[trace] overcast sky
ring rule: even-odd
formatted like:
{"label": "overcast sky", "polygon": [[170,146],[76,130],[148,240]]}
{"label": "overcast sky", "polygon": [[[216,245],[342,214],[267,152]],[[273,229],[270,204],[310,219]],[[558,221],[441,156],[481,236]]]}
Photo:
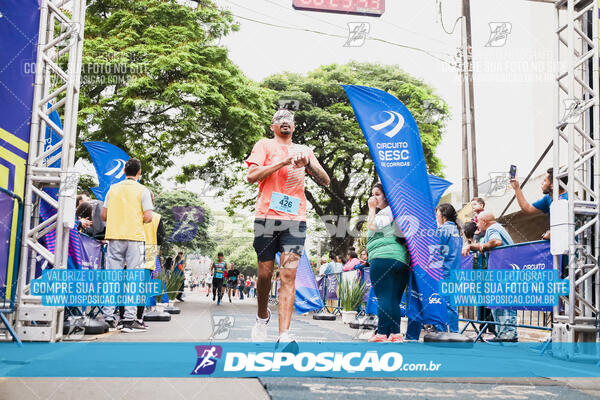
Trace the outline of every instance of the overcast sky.
{"label": "overcast sky", "polygon": [[[454,183],[453,190],[460,191],[461,163],[461,118],[460,75],[452,67],[425,53],[371,40],[360,47],[344,47],[348,33],[347,22],[369,22],[371,37],[422,49],[441,59],[452,61],[460,44],[460,24],[452,35],[446,34],[442,28],[437,0],[387,0],[385,14],[379,18],[293,10],[291,0],[216,0],[219,5],[232,11],[242,28],[220,41],[230,50],[230,57],[250,78],[260,81],[270,74],[286,71],[305,73],[325,64],[348,62],[352,60],[396,64],[412,75],[425,81],[448,103],[451,114],[437,153],[445,165],[444,174]],[[475,102],[479,182],[489,179],[489,172],[507,171],[510,164],[519,166],[519,175],[526,175],[552,137],[554,119],[553,50],[555,46],[554,23],[554,6],[525,0],[473,0],[472,5],[473,52],[475,68]],[[503,47],[485,46],[490,38],[490,23],[506,22],[511,31]],[[460,14],[461,0],[442,0],[442,11],[445,28],[449,31]],[[340,38],[307,32],[303,29],[344,36]],[[287,26],[295,29],[284,29],[266,24]]]}

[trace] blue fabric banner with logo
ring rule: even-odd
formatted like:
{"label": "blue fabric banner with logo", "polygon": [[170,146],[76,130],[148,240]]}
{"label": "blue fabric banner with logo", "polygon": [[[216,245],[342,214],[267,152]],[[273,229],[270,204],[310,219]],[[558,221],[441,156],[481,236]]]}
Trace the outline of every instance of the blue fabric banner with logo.
{"label": "blue fabric banner with logo", "polygon": [[326,290],[325,299],[328,300],[338,300],[337,292],[338,280],[338,275],[340,274],[331,274],[326,276]]}
{"label": "blue fabric banner with logo", "polygon": [[100,269],[101,265],[102,251],[102,246],[100,242],[88,236],[80,234],[81,248],[81,267],[84,269]]}
{"label": "blue fabric banner with logo", "polygon": [[[295,308],[298,314],[303,314],[310,311],[323,309],[324,305],[320,295],[316,280],[306,253],[303,253],[299,261],[297,268],[295,283],[296,294],[295,295]],[[276,253],[276,260],[277,264],[280,264],[280,254]]]}
{"label": "blue fabric banner with logo", "polygon": [[84,142],[83,144],[89,153],[96,171],[99,184],[99,186],[91,189],[94,194],[99,200],[104,201],[106,195],[111,185],[119,182],[125,179],[124,167],[126,162],[130,157],[121,149],[109,143],[103,142]]}
{"label": "blue fabric banner with logo", "polygon": [[397,223],[407,240],[412,265],[409,286],[407,313],[409,318],[423,323],[446,324],[448,318],[446,309],[439,294],[439,282],[442,278],[442,257],[440,253],[439,239],[435,234],[437,227],[434,211],[434,207],[420,134],[415,120],[404,104],[391,94],[378,89],[362,86],[344,85],[359,124],[364,134],[387,199]]}
{"label": "blue fabric banner with logo", "polygon": [[[488,269],[517,270],[530,270],[541,271],[553,269],[553,258],[550,249],[550,241],[537,241],[516,245],[499,247],[489,252]],[[528,310],[543,311],[552,311],[554,307],[548,306],[522,306],[518,307],[489,307],[492,308]]]}

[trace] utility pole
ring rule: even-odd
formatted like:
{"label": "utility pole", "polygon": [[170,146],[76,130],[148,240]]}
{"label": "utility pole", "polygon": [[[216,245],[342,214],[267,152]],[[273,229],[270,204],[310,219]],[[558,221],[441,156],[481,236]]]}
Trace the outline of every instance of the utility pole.
{"label": "utility pole", "polygon": [[470,0],[462,0],[461,47],[461,81],[462,85],[461,89],[462,101],[462,201],[463,205],[468,203],[472,196],[478,196],[477,166],[476,147],[474,112],[474,98],[472,69],[472,47],[471,30],[470,7]]}
{"label": "utility pole", "polygon": [[478,194],[477,164],[476,147],[475,119],[474,106],[473,68],[472,63],[472,46],[471,27],[470,4],[470,0],[463,0],[462,4],[466,41],[466,47],[463,45],[464,55],[466,62],[466,66],[468,101],[467,119],[470,131],[471,163],[471,181],[472,195],[477,198]]}
{"label": "utility pole", "polygon": [[461,56],[460,60],[461,64],[461,81],[462,117],[462,196],[462,203],[463,205],[467,204],[470,200],[469,171],[469,160],[467,116],[466,93],[465,61],[464,36],[464,17],[462,23],[463,24],[462,31],[463,31],[462,40],[463,45],[461,48]]}

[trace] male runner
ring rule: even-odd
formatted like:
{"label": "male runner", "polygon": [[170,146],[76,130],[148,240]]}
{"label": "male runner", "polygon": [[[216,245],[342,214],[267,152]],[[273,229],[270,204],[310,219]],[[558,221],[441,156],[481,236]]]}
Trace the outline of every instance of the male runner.
{"label": "male runner", "polygon": [[233,262],[232,262],[229,267],[227,277],[227,289],[229,302],[231,303],[232,301],[231,296],[232,298],[232,290],[235,298],[235,290],[237,289],[238,283],[238,277],[240,273],[240,271],[234,268]]}
{"label": "male runner", "polygon": [[217,297],[217,305],[221,305],[220,304],[223,294],[221,288],[223,284],[224,276],[227,267],[227,263],[223,259],[224,256],[222,252],[218,252],[218,262],[211,264],[210,272],[213,276],[212,286],[213,288],[213,302]]}
{"label": "male runner", "polygon": [[294,131],[294,116],[289,110],[278,110],[272,120],[271,129],[274,133],[274,138],[259,140],[255,145],[250,156],[246,161],[248,168],[247,178],[250,183],[258,183],[259,188],[254,226],[254,247],[258,256],[258,280],[257,284],[258,300],[258,309],[255,326],[252,330],[252,340],[264,342],[267,338],[267,325],[270,319],[268,300],[276,253],[281,252],[280,266],[281,288],[279,294],[279,334],[278,343],[294,342],[288,332],[290,325],[295,295],[295,280],[297,264],[303,251],[306,233],[306,199],[304,191],[304,182],[305,172],[309,173],[315,182],[322,185],[329,185],[330,179],[309,147],[292,143],[292,135]]}

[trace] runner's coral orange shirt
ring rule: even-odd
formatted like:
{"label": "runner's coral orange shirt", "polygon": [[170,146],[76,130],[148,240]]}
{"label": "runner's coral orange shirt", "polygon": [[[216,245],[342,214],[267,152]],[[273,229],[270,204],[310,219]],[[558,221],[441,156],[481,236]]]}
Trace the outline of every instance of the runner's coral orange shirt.
{"label": "runner's coral orange shirt", "polygon": [[[288,220],[306,221],[306,200],[304,189],[305,168],[295,168],[291,165],[281,168],[263,180],[259,181],[259,193],[257,199],[255,217]],[[312,155],[312,151],[307,146],[296,144],[285,145],[277,143],[275,139],[261,139],[255,144],[251,153],[246,162],[248,166],[254,164],[260,166],[268,166],[278,163],[290,155],[301,153]]]}

